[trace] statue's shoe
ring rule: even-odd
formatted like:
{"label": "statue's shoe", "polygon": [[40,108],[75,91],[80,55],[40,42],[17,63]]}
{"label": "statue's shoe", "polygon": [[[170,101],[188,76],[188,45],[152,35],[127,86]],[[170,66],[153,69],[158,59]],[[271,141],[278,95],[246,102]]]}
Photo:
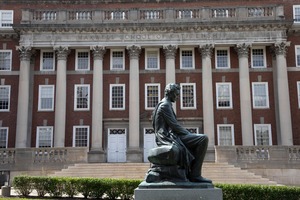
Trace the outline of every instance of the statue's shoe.
{"label": "statue's shoe", "polygon": [[201,176],[197,176],[199,177],[193,177],[189,178],[190,182],[200,182],[207,183],[211,183],[213,182],[209,179],[205,178]]}

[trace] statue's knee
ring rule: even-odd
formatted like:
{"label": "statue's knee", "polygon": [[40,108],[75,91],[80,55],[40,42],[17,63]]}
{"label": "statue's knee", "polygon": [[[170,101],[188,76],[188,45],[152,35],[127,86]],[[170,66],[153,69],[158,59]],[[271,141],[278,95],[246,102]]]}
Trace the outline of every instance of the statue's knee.
{"label": "statue's knee", "polygon": [[203,135],[203,142],[207,144],[208,144],[209,140],[208,136],[207,135]]}

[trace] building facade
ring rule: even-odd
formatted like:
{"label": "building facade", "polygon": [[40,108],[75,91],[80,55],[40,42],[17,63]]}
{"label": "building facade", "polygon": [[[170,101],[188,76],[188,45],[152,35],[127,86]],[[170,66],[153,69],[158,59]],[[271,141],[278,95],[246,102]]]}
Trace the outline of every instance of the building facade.
{"label": "building facade", "polygon": [[11,149],[84,147],[88,149],[88,162],[147,162],[147,151],[155,145],[155,138],[152,127],[151,117],[153,109],[164,95],[164,88],[167,83],[174,82],[181,85],[180,99],[173,107],[181,124],[193,133],[204,133],[208,135],[210,148],[217,146],[289,146],[300,145],[300,39],[299,35],[300,21],[300,2],[283,0],[261,1],[216,1],[166,1],[111,1],[105,0],[69,1],[1,0],[0,19],[0,148]]}

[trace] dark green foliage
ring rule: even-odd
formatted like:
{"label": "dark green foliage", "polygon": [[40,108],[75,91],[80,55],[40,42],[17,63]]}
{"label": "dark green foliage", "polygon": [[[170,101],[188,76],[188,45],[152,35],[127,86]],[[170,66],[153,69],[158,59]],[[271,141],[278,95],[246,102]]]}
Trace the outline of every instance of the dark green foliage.
{"label": "dark green foliage", "polygon": [[31,193],[33,189],[33,185],[31,179],[31,177],[27,176],[18,176],[18,177],[13,179],[13,186],[17,193],[23,196],[27,197]]}

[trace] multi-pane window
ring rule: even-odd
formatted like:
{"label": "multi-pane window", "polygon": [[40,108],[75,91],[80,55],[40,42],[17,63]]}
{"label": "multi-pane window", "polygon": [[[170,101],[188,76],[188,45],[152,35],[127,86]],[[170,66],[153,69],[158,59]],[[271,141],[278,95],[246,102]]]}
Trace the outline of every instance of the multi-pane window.
{"label": "multi-pane window", "polygon": [[232,88],[231,83],[227,83],[223,82],[221,83],[216,83],[216,104],[218,109],[227,108],[231,108],[233,107],[232,98]]}
{"label": "multi-pane window", "polygon": [[0,50],[0,71],[9,71],[11,70],[12,60],[12,51],[10,50]]}
{"label": "multi-pane window", "polygon": [[178,11],[178,18],[180,19],[184,19],[193,18],[193,11],[189,10],[181,10],[183,11]]}
{"label": "multi-pane window", "polygon": [[0,85],[0,112],[3,111],[9,111],[10,107],[10,91],[11,87],[7,85]]}
{"label": "multi-pane window", "polygon": [[181,91],[180,89],[181,94],[180,95],[181,101],[180,101],[182,110],[183,109],[196,109],[196,87],[195,83],[182,83],[181,85],[180,83]]}
{"label": "multi-pane window", "polygon": [[76,53],[76,70],[89,70],[90,68],[90,64],[89,51],[79,51],[79,49]]}
{"label": "multi-pane window", "polygon": [[254,124],[255,140],[255,145],[272,145],[272,141],[271,126],[270,124]]}
{"label": "multi-pane window", "polygon": [[49,111],[55,110],[54,109],[54,85],[40,85],[39,88],[39,97],[38,106],[38,110]]}
{"label": "multi-pane window", "polygon": [[55,55],[53,51],[42,51],[41,54],[41,59],[40,70],[43,71],[54,71],[55,67]]}
{"label": "multi-pane window", "polygon": [[199,133],[199,129],[196,127],[189,127],[187,128],[186,128],[190,133],[197,134]]}
{"label": "multi-pane window", "polygon": [[194,51],[191,49],[181,49],[180,52],[181,63],[179,64],[181,64],[180,68],[183,69],[193,69],[194,67]]}
{"label": "multi-pane window", "polygon": [[145,84],[145,93],[146,91],[145,98],[145,108],[148,109],[154,109],[158,102],[159,102],[160,98],[160,84]]}
{"label": "multi-pane window", "polygon": [[264,48],[252,48],[251,52],[252,64],[252,68],[264,68],[266,67],[266,63],[265,50]]}
{"label": "multi-pane window", "polygon": [[111,50],[111,70],[123,70],[125,69],[124,60],[124,50]]}
{"label": "multi-pane window", "polygon": [[295,23],[299,23],[300,21],[300,5],[294,5],[293,8],[293,18]]}
{"label": "multi-pane window", "polygon": [[73,126],[73,147],[88,147],[89,145],[89,126]]}
{"label": "multi-pane window", "polygon": [[232,124],[219,124],[217,125],[218,137],[218,145],[221,146],[230,146],[234,145],[234,125]]}
{"label": "multi-pane window", "polygon": [[75,96],[74,101],[74,110],[89,110],[90,98],[90,86],[89,84],[85,84],[77,85],[76,83],[75,87],[75,91],[74,92]]}
{"label": "multi-pane window", "polygon": [[145,68],[149,70],[155,70],[159,69],[159,51],[154,49],[148,49],[150,50],[146,50],[145,63],[146,64]]}
{"label": "multi-pane window", "polygon": [[297,87],[298,101],[298,108],[300,108],[300,81],[298,81],[297,83]]}
{"label": "multi-pane window", "polygon": [[37,129],[36,146],[37,148],[41,148],[52,147],[53,143],[53,127],[51,126],[38,126]]}
{"label": "multi-pane window", "polygon": [[268,87],[268,83],[266,82],[253,82],[252,85],[253,104],[253,108],[269,108],[269,100]]}
{"label": "multi-pane window", "polygon": [[110,110],[124,110],[125,108],[125,84],[111,84],[110,87]]}
{"label": "multi-pane window", "polygon": [[296,61],[296,66],[299,67],[300,67],[300,46],[298,45],[295,46]]}
{"label": "multi-pane window", "polygon": [[215,54],[215,58],[216,68],[219,69],[225,69],[230,68],[230,62],[229,49],[227,48],[225,49],[216,49]]}
{"label": "multi-pane window", "polygon": [[0,148],[7,148],[8,140],[8,127],[0,127]]}
{"label": "multi-pane window", "polygon": [[13,11],[11,10],[0,10],[0,28],[12,28],[13,22]]}

